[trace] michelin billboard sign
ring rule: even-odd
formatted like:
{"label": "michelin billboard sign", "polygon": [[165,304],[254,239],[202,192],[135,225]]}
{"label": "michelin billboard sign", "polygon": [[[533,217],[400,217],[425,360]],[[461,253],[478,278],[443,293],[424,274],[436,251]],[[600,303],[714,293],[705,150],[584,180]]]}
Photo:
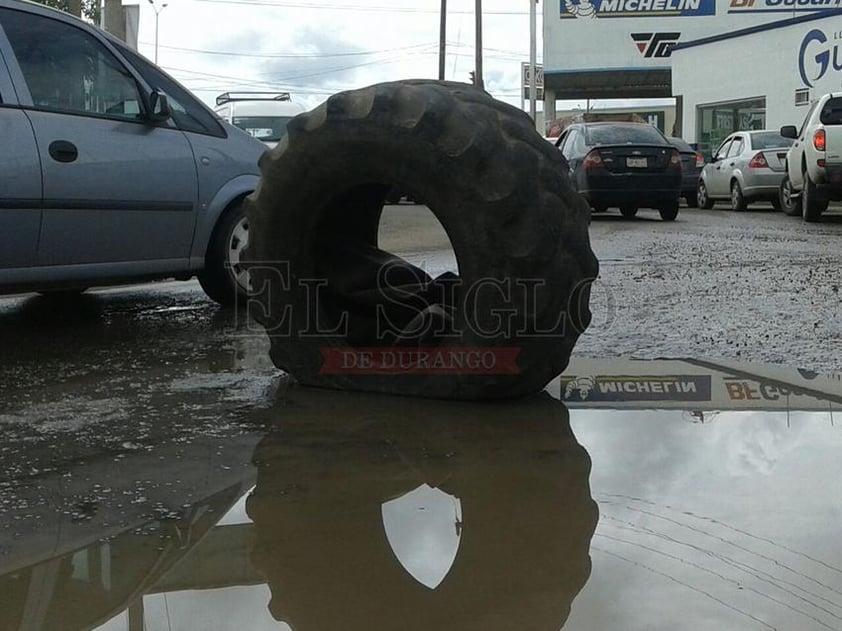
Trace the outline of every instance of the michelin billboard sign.
{"label": "michelin billboard sign", "polygon": [[733,362],[725,360],[715,362],[695,360],[641,360],[573,358],[558,382],[558,397],[570,408],[591,408],[674,409],[716,411],[729,410],[771,410],[842,411],[842,375],[823,374],[771,365]]}
{"label": "michelin billboard sign", "polygon": [[642,17],[699,16],[707,16],[714,15],[716,10],[716,0],[593,0],[561,0],[561,18],[609,18]]}

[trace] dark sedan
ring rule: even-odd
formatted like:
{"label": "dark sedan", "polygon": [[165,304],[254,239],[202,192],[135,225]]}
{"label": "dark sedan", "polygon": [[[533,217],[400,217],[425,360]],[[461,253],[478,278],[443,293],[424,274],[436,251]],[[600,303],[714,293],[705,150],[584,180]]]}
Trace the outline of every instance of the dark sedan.
{"label": "dark sedan", "polygon": [[596,212],[601,212],[617,206],[625,217],[633,217],[641,207],[658,209],[663,220],[670,221],[677,217],[682,183],[682,166],[680,154],[657,128],[644,123],[616,122],[578,123],[568,126],[556,144],[569,163],[573,185],[588,201]]}
{"label": "dark sedan", "polygon": [[694,208],[698,207],[697,191],[700,176],[705,164],[705,160],[703,155],[692,148],[687,142],[680,138],[670,137],[668,141],[679,151],[682,163],[682,175],[681,196],[684,197],[689,208]]}

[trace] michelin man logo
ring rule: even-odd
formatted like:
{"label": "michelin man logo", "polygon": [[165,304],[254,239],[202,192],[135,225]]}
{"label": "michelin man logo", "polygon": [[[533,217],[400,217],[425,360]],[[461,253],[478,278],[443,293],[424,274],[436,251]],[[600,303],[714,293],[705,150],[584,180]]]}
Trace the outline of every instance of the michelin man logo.
{"label": "michelin man logo", "polygon": [[596,387],[596,377],[590,376],[581,376],[570,381],[565,388],[564,398],[565,400],[570,399],[574,392],[578,391],[579,399],[584,401],[588,399],[592,390]]}
{"label": "michelin man logo", "polygon": [[576,18],[597,18],[596,6],[589,0],[579,0],[574,2],[574,0],[564,0],[564,5],[568,13]]}

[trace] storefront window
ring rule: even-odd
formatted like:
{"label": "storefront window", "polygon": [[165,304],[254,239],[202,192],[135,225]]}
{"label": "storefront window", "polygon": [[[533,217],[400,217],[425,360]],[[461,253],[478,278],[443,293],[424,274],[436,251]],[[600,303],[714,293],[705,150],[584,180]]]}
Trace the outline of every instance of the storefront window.
{"label": "storefront window", "polygon": [[766,105],[765,98],[753,99],[698,107],[697,123],[698,127],[697,134],[698,150],[704,154],[708,154],[718,146],[726,136],[735,131],[765,130],[766,118]]}

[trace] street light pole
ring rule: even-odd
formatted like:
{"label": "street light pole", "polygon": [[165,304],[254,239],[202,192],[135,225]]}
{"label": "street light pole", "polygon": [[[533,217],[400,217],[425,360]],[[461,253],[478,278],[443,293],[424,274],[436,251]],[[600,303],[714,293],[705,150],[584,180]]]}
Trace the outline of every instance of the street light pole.
{"label": "street light pole", "polygon": [[537,112],[536,102],[537,98],[537,89],[536,85],[537,81],[536,74],[537,42],[536,44],[537,17],[536,15],[537,11],[536,7],[538,0],[529,0],[530,4],[530,83],[529,87],[530,103],[530,114],[534,124],[536,122]]}
{"label": "street light pole", "polygon": [[482,38],[482,0],[476,0],[475,10],[476,28],[475,59],[475,77],[477,87],[484,88],[483,75],[483,61]]}
{"label": "street light pole", "polygon": [[446,22],[447,0],[441,0],[440,29],[439,58],[439,80],[442,81],[445,79],[445,68],[446,46]]}
{"label": "street light pole", "polygon": [[168,6],[168,2],[164,2],[159,9],[153,0],[147,0],[152,7],[155,12],[155,32],[154,55],[154,62],[157,66],[158,60],[158,38],[159,16],[162,11]]}

